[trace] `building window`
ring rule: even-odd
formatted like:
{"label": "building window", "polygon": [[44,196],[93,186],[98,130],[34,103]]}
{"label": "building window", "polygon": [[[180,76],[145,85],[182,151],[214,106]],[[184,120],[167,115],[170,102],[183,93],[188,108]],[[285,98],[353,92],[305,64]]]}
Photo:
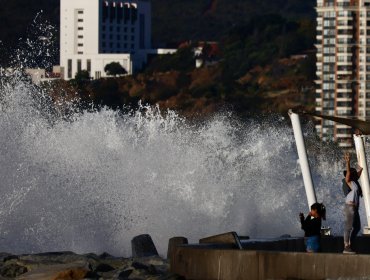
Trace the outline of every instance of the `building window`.
{"label": "building window", "polygon": [[80,39],[83,39],[83,35],[78,35],[79,40]]}
{"label": "building window", "polygon": [[113,35],[112,34],[109,36],[110,40],[113,40]]}
{"label": "building window", "polygon": [[95,79],[100,79],[101,77],[101,72],[100,71],[96,71],[95,74]]}
{"label": "building window", "polygon": [[145,49],[145,16],[142,14],[140,14],[140,20],[139,18],[140,24],[140,42],[139,44],[141,49]]}
{"label": "building window", "polygon": [[81,72],[82,68],[82,63],[80,59],[78,59],[77,62],[77,72]]}
{"label": "building window", "polygon": [[135,28],[133,26],[131,29],[132,34],[133,33],[135,32]]}
{"label": "building window", "polygon": [[121,48],[121,47],[120,43],[117,43],[117,48]]}
{"label": "building window", "polygon": [[84,30],[84,28],[82,27],[78,27],[78,30]]}
{"label": "building window", "polygon": [[83,14],[85,12],[81,10],[80,11],[79,9],[78,14]]}
{"label": "building window", "polygon": [[131,17],[131,21],[132,23],[136,22],[138,14],[138,12],[137,8],[133,8],[132,11]]}
{"label": "building window", "polygon": [[112,33],[113,30],[113,27],[111,25],[109,29]]}
{"label": "building window", "polygon": [[81,51],[79,51],[78,54],[81,55],[84,53]]}
{"label": "building window", "polygon": [[72,60],[70,59],[68,59],[67,68],[67,74],[69,79],[72,78]]}
{"label": "building window", "polygon": [[83,19],[78,19],[78,22],[83,22]]}
{"label": "building window", "polygon": [[117,35],[117,40],[121,40],[121,36],[119,35]]}
{"label": "building window", "polygon": [[110,48],[113,48],[113,43],[111,41],[110,46]]}
{"label": "building window", "polygon": [[102,47],[106,47],[106,43],[104,42],[102,42]]}
{"label": "building window", "polygon": [[134,41],[135,39],[135,37],[133,36],[131,36],[131,40]]}
{"label": "building window", "polygon": [[87,61],[87,70],[89,73],[90,75],[91,71],[91,61],[89,58]]}
{"label": "building window", "polygon": [[110,20],[112,23],[115,18],[116,20],[116,8],[114,4],[115,3],[111,3],[110,10]]}
{"label": "building window", "polygon": [[117,27],[116,31],[119,32],[120,32],[120,27]]}
{"label": "building window", "polygon": [[124,8],[124,23],[127,23],[130,18],[130,10],[129,3],[127,6],[125,3]]}
{"label": "building window", "polygon": [[117,20],[120,24],[123,18],[123,9],[122,7],[118,7],[117,14]]}
{"label": "building window", "polygon": [[102,2],[102,3],[103,8],[102,6],[103,13],[102,11],[103,15],[103,21],[106,21],[108,17],[108,7],[107,2],[103,1]]}
{"label": "building window", "polygon": [[135,48],[134,44],[131,44],[131,49],[134,49]]}
{"label": "building window", "polygon": [[83,47],[83,43],[79,43],[78,46],[79,47]]}

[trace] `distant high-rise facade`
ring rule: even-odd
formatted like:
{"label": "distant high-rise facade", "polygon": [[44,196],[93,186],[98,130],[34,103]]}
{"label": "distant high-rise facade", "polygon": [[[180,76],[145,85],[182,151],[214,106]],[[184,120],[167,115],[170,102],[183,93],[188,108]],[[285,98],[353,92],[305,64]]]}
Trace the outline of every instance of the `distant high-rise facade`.
{"label": "distant high-rise facade", "polygon": [[[316,89],[316,111],[320,114],[344,117],[356,117],[362,119],[370,119],[370,0],[317,0],[317,29],[316,46],[317,50]],[[318,134],[325,140],[334,140],[342,147],[351,147],[353,131],[347,126],[334,123],[330,121],[322,120],[316,127]]]}
{"label": "distant high-rise facade", "polygon": [[126,70],[130,74],[137,69],[140,69],[146,62],[147,54],[151,47],[151,5],[149,0],[130,0],[126,1],[114,0],[61,0],[60,20],[61,24],[60,41],[60,63],[63,70],[62,75],[65,80],[74,78],[76,73],[82,70],[87,70],[92,78],[98,79],[106,76],[104,69],[106,65],[112,62],[119,62]]}

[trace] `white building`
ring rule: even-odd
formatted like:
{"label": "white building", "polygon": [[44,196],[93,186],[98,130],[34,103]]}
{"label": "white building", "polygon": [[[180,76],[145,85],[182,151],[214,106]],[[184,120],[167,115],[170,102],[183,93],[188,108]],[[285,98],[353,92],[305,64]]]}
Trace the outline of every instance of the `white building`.
{"label": "white building", "polygon": [[147,55],[151,50],[151,5],[149,0],[61,0],[61,10],[60,14],[61,20],[60,45],[60,62],[62,70],[62,78],[67,80],[75,77],[76,73],[82,70],[87,70],[92,78],[96,79],[107,76],[103,68],[111,62],[119,62],[126,70],[130,74],[139,69],[146,63]]}
{"label": "white building", "polygon": [[[316,111],[320,114],[344,117],[353,117],[360,118],[365,120],[370,118],[370,65],[370,0],[317,0],[317,35],[316,39],[317,57],[317,66],[316,73],[317,77],[316,100]],[[336,140],[341,147],[352,147],[352,135],[353,131],[348,127],[344,125],[325,120],[321,120],[316,127],[318,134],[325,140]]]}

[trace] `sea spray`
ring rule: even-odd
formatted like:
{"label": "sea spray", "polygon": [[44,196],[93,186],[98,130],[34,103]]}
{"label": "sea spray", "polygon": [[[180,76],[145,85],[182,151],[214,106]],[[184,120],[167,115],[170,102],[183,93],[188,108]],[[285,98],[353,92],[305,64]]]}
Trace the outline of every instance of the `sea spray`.
{"label": "sea spray", "polygon": [[[68,119],[58,115],[47,96],[39,89],[16,76],[11,84],[2,87],[0,109],[0,191],[2,199],[0,203],[0,251],[9,251],[14,253],[65,250],[81,252],[108,252],[119,255],[130,255],[130,241],[133,236],[144,233],[151,234],[161,253],[165,253],[168,238],[179,235],[187,236],[193,243],[202,237],[231,230],[253,237],[276,237],[283,234],[302,235],[297,214],[308,209],[298,162],[292,130],[280,116],[250,120],[240,120],[229,114],[220,114],[199,123],[190,122],[172,111],[162,112],[156,107],[142,106],[135,112],[123,113],[103,108],[99,110],[73,113]],[[323,201],[328,207],[328,224],[335,233],[341,233],[343,196],[340,192],[341,167],[341,151],[334,149],[328,149],[315,138],[309,125],[305,131],[319,201]]]}
{"label": "sea spray", "polygon": [[10,66],[14,68],[42,68],[51,69],[59,55],[59,42],[57,28],[44,19],[43,11],[40,11],[35,17],[27,29],[27,37],[19,39],[17,48],[10,54]]}
{"label": "sea spray", "polygon": [[[150,233],[161,254],[165,254],[168,238],[181,235],[195,242],[202,237],[232,230],[253,237],[276,237],[283,234],[302,235],[297,214],[308,209],[292,131],[288,123],[280,116],[240,120],[230,113],[221,113],[203,122],[188,121],[173,111],[162,112],[156,107],[140,105],[138,110],[124,113],[104,108],[82,111],[75,100],[55,105],[50,97],[40,88],[31,84],[23,74],[23,68],[41,65],[50,68],[55,35],[54,27],[38,23],[38,16],[34,23],[35,41],[25,40],[14,54],[14,69],[9,72],[0,69],[0,214],[0,250],[15,253],[69,250],[81,253],[106,251],[118,255],[130,256],[130,240],[137,234]],[[315,136],[312,123],[304,127],[318,199],[326,204],[328,213],[327,224],[335,234],[341,234],[343,197],[341,190],[342,152],[330,145],[323,145]]]}

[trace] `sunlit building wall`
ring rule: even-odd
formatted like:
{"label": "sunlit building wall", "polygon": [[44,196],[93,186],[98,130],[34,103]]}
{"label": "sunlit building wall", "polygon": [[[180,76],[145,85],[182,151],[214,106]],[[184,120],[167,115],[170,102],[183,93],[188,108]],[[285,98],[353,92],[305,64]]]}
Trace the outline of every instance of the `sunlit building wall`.
{"label": "sunlit building wall", "polygon": [[82,70],[87,70],[92,78],[96,79],[107,76],[103,68],[111,62],[119,62],[126,70],[130,74],[136,70],[141,69],[146,62],[147,55],[151,50],[151,6],[150,1],[143,0],[131,1],[103,0],[61,0],[61,10],[60,14],[61,20],[60,47],[61,47],[60,60],[61,66],[63,70],[61,75],[67,80],[75,77],[76,73]]}
{"label": "sunlit building wall", "polygon": [[[368,47],[370,40],[370,0],[317,0],[317,30],[316,45],[317,51],[316,86],[316,112],[320,114],[344,117],[356,117],[366,120],[370,115],[370,93],[366,93],[370,88],[370,46]],[[329,121],[321,120],[316,126],[316,130],[323,140],[332,140],[338,142],[340,147],[350,147],[352,143],[352,131],[349,127]]]}

